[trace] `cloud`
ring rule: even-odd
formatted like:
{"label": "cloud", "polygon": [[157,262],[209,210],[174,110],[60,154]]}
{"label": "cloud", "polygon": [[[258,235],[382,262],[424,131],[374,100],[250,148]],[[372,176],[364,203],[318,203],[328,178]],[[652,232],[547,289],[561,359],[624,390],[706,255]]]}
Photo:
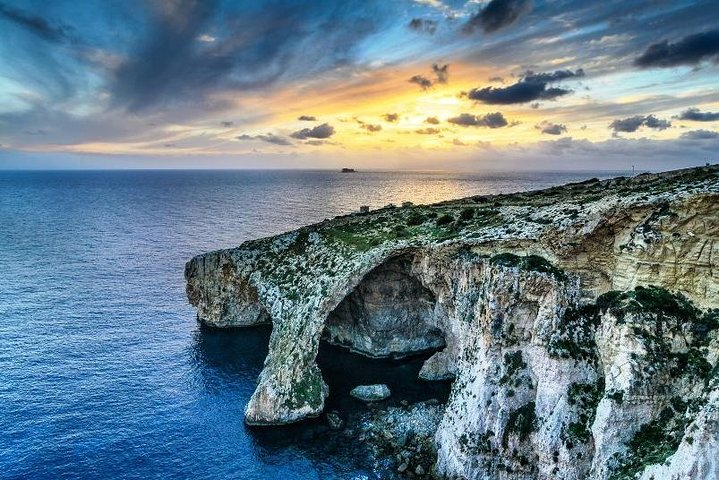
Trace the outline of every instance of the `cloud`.
{"label": "cloud", "polygon": [[432,70],[436,77],[436,83],[446,84],[448,80],[449,71],[448,73],[449,64],[440,65],[436,63],[432,65]]}
{"label": "cloud", "polygon": [[694,140],[702,140],[715,139],[719,138],[719,132],[702,129],[694,130],[682,133],[680,137],[681,139]]}
{"label": "cloud", "polygon": [[393,123],[397,122],[399,119],[399,115],[396,113],[388,113],[383,115],[383,119],[388,122]]}
{"label": "cloud", "polygon": [[552,84],[567,79],[583,77],[585,73],[581,68],[573,72],[569,70],[560,70],[550,73],[538,73],[528,72],[516,83],[507,87],[488,87],[471,89],[466,95],[469,99],[488,104],[496,104],[500,105],[526,103],[538,100],[553,100],[561,96],[568,95],[574,91],[568,89],[549,86]]}
{"label": "cloud", "polygon": [[532,0],[491,0],[485,7],[468,21],[464,28],[465,32],[472,32],[479,27],[486,33],[491,33],[510,25],[516,21],[521,16],[531,10],[532,4]]}
{"label": "cloud", "polygon": [[719,29],[685,36],[673,44],[666,40],[650,45],[641,56],[635,59],[634,64],[640,67],[672,67],[682,65],[694,65],[713,57],[715,62],[719,59]]}
{"label": "cloud", "polygon": [[534,127],[539,130],[540,130],[542,134],[556,135],[560,135],[567,132],[567,127],[562,124],[557,124],[546,121],[542,121]]}
{"label": "cloud", "polygon": [[[242,91],[266,89],[277,83],[286,83],[300,79],[312,78],[341,66],[351,65],[358,58],[363,41],[389,22],[395,7],[377,2],[368,6],[358,0],[343,2],[318,1],[312,2],[235,2],[229,5],[217,0],[174,0],[170,2],[146,2],[136,15],[144,15],[142,25],[119,66],[108,73],[110,84],[107,89],[111,94],[114,106],[121,106],[134,113],[155,108],[192,104],[207,110],[208,99],[213,93],[235,90]],[[213,31],[215,42],[199,42],[197,37]]]}
{"label": "cloud", "polygon": [[35,129],[31,130],[26,130],[23,132],[27,135],[33,136],[37,136],[46,135],[47,132],[45,130],[41,129]]}
{"label": "cloud", "polygon": [[429,127],[415,130],[415,133],[419,134],[428,135],[432,135],[440,133],[440,129],[436,128]]}
{"label": "cloud", "polygon": [[220,121],[221,125],[226,128],[230,128],[230,127],[234,126],[234,122],[232,121]]}
{"label": "cloud", "polygon": [[432,117],[427,117],[424,121],[424,122],[429,124],[436,125],[440,123],[439,119],[435,116],[430,116]]}
{"label": "cloud", "polygon": [[473,126],[493,128],[500,128],[508,125],[508,122],[505,118],[502,113],[498,112],[490,113],[483,116],[477,116],[467,113],[463,113],[456,117],[451,118],[447,120],[450,123],[457,125],[466,127],[469,126]]}
{"label": "cloud", "polygon": [[658,130],[663,130],[667,129],[671,127],[671,122],[661,119],[656,118],[654,115],[650,115],[645,118],[644,124],[646,127]]}
{"label": "cloud", "polygon": [[432,80],[431,80],[424,76],[420,75],[413,75],[409,80],[410,83],[413,83],[419,85],[422,89],[423,90],[430,88],[433,84]]}
{"label": "cloud", "polygon": [[436,79],[433,80],[423,75],[415,75],[410,78],[409,82],[419,85],[424,90],[426,90],[437,83],[441,84],[445,84],[448,82],[449,74],[449,64],[441,65],[436,63],[432,65],[432,72]]}
{"label": "cloud", "polygon": [[44,39],[51,42],[62,42],[69,38],[67,27],[60,25],[53,25],[43,18],[9,6],[4,3],[0,3],[0,16]]}
{"label": "cloud", "polygon": [[375,133],[380,131],[382,130],[382,126],[378,124],[373,124],[365,122],[362,120],[358,118],[354,117],[354,120],[359,124],[360,128],[362,128],[366,130],[371,133]]}
{"label": "cloud", "polygon": [[436,20],[416,18],[412,18],[408,24],[408,28],[415,31],[427,34],[432,35],[436,32],[438,24]]}
{"label": "cloud", "polygon": [[612,122],[609,127],[616,133],[629,133],[636,132],[641,126],[657,130],[664,130],[671,127],[671,123],[667,120],[659,119],[653,115],[646,116],[639,115],[623,119],[617,119]]}
{"label": "cloud", "polygon": [[378,132],[382,130],[382,126],[378,124],[372,124],[361,122],[360,123],[360,127],[368,131],[369,132],[374,133]]}
{"label": "cloud", "polygon": [[236,137],[239,140],[258,140],[273,144],[286,146],[293,145],[291,141],[284,137],[273,134],[267,134],[253,135],[243,134]]}
{"label": "cloud", "polygon": [[290,135],[293,138],[300,139],[302,140],[311,138],[320,139],[325,139],[331,137],[335,132],[335,128],[327,123],[323,124],[319,125],[312,128],[305,128],[295,132]]}
{"label": "cloud", "polygon": [[702,122],[710,122],[719,120],[719,112],[702,112],[697,108],[689,108],[681,113],[677,118],[681,120],[697,121]]}

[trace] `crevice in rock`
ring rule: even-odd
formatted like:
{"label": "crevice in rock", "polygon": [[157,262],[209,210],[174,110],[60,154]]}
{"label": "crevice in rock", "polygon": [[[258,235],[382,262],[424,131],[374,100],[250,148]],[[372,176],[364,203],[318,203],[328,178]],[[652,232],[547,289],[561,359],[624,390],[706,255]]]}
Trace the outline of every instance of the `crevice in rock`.
{"label": "crevice in rock", "polygon": [[445,347],[444,334],[438,326],[435,295],[412,273],[413,254],[404,254],[389,259],[369,272],[329,315],[326,321],[322,339],[331,344],[342,346],[354,352],[375,358],[399,358],[420,353],[438,351]]}

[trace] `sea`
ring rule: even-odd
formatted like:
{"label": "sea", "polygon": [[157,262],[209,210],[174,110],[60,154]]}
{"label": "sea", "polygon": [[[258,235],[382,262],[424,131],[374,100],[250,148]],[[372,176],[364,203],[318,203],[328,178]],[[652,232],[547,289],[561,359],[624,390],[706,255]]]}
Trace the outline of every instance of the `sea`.
{"label": "sea", "polygon": [[[371,455],[360,441],[329,431],[321,418],[289,427],[251,428],[243,424],[243,411],[264,362],[271,326],[223,330],[201,327],[186,298],[183,271],[186,260],[208,251],[236,246],[246,240],[276,234],[369,206],[373,208],[407,201],[423,204],[461,197],[535,189],[594,177],[607,178],[628,172],[493,172],[489,173],[281,171],[134,170],[130,171],[0,171],[0,479],[375,479],[392,477],[391,461]],[[353,386],[365,383],[387,383],[394,393],[390,402],[446,399],[449,385],[423,383],[415,379],[423,359],[368,360],[335,347],[322,346],[319,363],[331,392],[327,405],[348,419],[371,408],[347,396]]]}

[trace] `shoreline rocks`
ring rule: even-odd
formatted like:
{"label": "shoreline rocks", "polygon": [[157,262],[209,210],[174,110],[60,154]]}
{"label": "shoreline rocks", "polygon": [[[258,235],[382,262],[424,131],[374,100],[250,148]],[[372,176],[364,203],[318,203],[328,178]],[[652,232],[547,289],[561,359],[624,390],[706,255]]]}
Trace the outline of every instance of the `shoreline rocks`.
{"label": "shoreline rocks", "polygon": [[394,406],[367,414],[360,424],[361,437],[365,443],[369,445],[376,457],[391,459],[395,471],[403,478],[436,478],[434,466],[436,462],[436,448],[434,444],[434,436],[441,419],[445,405],[435,401],[427,401],[404,406]]}

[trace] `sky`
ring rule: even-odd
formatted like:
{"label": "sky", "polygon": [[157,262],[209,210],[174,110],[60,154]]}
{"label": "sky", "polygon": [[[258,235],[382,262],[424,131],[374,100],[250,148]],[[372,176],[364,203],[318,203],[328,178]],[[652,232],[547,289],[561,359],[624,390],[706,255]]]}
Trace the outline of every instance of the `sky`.
{"label": "sky", "polygon": [[0,168],[325,168],[455,170],[512,169],[662,169],[719,162],[719,2],[678,0],[315,0],[239,1],[217,0],[0,0]]}

